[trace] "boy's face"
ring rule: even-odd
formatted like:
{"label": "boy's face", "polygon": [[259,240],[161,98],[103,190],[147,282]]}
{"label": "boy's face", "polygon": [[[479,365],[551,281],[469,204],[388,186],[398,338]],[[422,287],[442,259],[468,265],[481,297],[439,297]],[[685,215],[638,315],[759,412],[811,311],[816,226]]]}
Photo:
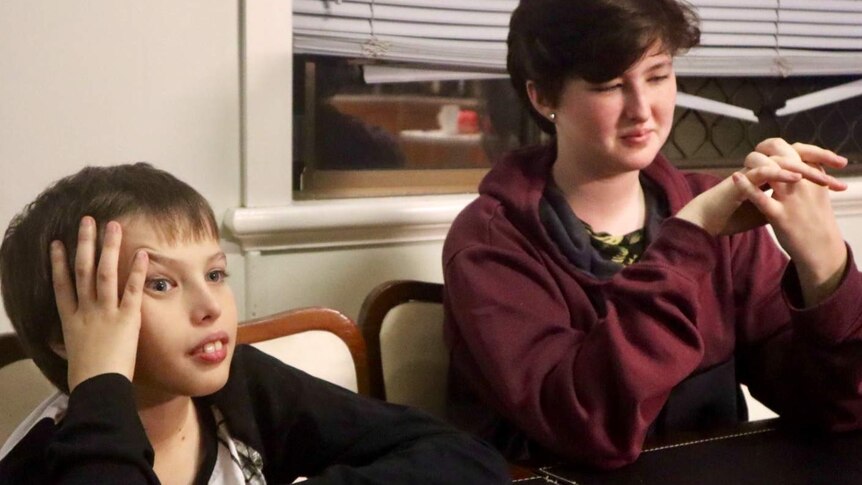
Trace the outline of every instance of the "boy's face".
{"label": "boy's face", "polygon": [[226,260],[217,240],[208,238],[198,241],[182,237],[172,243],[166,241],[154,225],[144,217],[133,217],[120,220],[123,234],[119,266],[119,281],[124,285],[129,273],[132,260],[137,251],[144,250],[150,255],[141,309],[141,327],[135,371],[134,382],[139,400],[160,400],[176,396],[200,396],[210,394],[218,390],[226,383],[236,342],[237,314],[233,293],[226,282]]}

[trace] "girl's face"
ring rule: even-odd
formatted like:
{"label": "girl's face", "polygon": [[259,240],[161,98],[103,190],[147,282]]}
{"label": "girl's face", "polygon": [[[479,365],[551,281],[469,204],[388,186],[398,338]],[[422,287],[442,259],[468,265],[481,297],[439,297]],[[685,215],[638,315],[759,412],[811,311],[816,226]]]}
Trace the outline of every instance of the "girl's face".
{"label": "girl's face", "polygon": [[576,165],[579,171],[598,177],[608,176],[645,168],[651,163],[668,137],[672,124],[676,93],[676,81],[671,57],[663,48],[660,42],[656,42],[647,51],[646,55],[621,76],[608,82],[596,84],[580,79],[569,80],[565,85],[557,106],[546,106],[539,108],[545,115],[555,114],[559,160],[568,160]]}

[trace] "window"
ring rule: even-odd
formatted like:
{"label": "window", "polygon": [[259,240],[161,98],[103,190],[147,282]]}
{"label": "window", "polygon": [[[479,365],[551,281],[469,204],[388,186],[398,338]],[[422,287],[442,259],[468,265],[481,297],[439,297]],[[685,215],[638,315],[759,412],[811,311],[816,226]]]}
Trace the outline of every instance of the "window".
{"label": "window", "polygon": [[499,76],[483,80],[469,79],[368,83],[363,73],[363,65],[350,60],[330,57],[296,56],[294,68],[294,149],[295,189],[306,198],[427,193],[472,192],[493,162],[503,153],[522,145],[538,142],[541,136],[539,129],[529,119],[508,80]]}
{"label": "window", "polygon": [[[508,21],[516,0],[488,0],[478,3],[455,0],[293,0],[294,78],[293,186],[295,199],[471,192],[498,155],[515,147],[538,142],[543,137],[522,107],[504,75],[505,43]],[[759,140],[773,136],[824,145],[858,160],[862,151],[860,84],[830,99],[814,101],[814,108],[777,116],[787,100],[850,84],[862,71],[862,34],[856,27],[862,20],[862,2],[796,0],[692,0],[702,18],[702,45],[676,61],[681,93],[697,96],[678,101],[674,130],[663,151],[677,166],[694,169],[736,167]]]}
{"label": "window", "polygon": [[777,136],[788,140],[819,145],[832,149],[851,159],[851,166],[841,172],[857,174],[862,172],[856,162],[862,161],[862,97],[853,97],[834,103],[829,103],[819,107],[782,116],[775,115],[787,100],[814,93],[821,93],[826,89],[847,84],[853,78],[836,76],[782,78],[766,77],[729,78],[683,77],[678,78],[679,91],[747,108],[757,115],[759,122],[755,123],[695,110],[676,108],[673,130],[662,152],[679,167],[696,169],[739,168],[742,159],[763,139]]}
{"label": "window", "polygon": [[[298,56],[295,62],[294,149],[295,189],[299,198],[315,198],[432,193],[472,192],[493,161],[512,148],[540,142],[543,136],[523,108],[507,79],[415,81],[368,84],[363,75],[363,65],[346,59]],[[758,123],[681,107],[676,110],[674,127],[662,153],[683,169],[730,169],[739,167],[746,154],[765,138],[779,136],[786,139],[830,147],[854,161],[862,158],[862,98],[857,97],[781,117],[775,114],[786,100],[846,83],[851,78],[830,76],[781,78],[679,77],[679,91],[749,109],[760,119]],[[449,107],[453,108],[448,131],[441,124]]]}

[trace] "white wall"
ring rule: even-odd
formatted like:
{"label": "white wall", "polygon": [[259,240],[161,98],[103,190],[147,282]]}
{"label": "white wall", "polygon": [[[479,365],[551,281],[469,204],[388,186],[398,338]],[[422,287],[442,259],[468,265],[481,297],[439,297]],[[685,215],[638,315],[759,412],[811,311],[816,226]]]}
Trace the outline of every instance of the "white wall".
{"label": "white wall", "polygon": [[[71,173],[88,164],[109,164],[144,160],[170,171],[192,185],[211,201],[218,216],[240,203],[240,141],[238,9],[237,1],[217,0],[94,0],[70,2],[55,0],[3,0],[0,4],[0,186],[0,224],[4,229],[11,217],[53,180]],[[230,264],[242,298],[243,265],[237,249],[233,248]],[[0,332],[12,330],[4,313],[0,319]]]}
{"label": "white wall", "polygon": [[413,243],[376,245],[359,248],[354,247],[307,251],[286,251],[247,255],[247,309],[249,317],[265,315],[287,308],[319,305],[340,309],[353,319],[357,318],[364,297],[377,285],[388,280],[399,279],[413,279],[442,282],[441,242],[419,242]]}

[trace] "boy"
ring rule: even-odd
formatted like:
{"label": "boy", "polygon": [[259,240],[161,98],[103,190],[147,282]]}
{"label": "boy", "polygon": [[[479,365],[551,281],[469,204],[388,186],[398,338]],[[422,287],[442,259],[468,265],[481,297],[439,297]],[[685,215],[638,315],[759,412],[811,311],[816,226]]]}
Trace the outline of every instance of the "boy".
{"label": "boy", "polygon": [[506,483],[505,463],[487,446],[410,409],[372,401],[307,375],[247,346],[236,347],[237,316],[234,298],[226,282],[226,257],[220,249],[217,223],[207,202],[193,189],[164,171],[142,164],[86,168],[47,189],[11,222],[0,248],[0,273],[4,303],[18,336],[39,368],[62,392],[48,399],[18,428],[0,452],[0,483],[290,483],[299,476],[310,476],[308,483]]}

